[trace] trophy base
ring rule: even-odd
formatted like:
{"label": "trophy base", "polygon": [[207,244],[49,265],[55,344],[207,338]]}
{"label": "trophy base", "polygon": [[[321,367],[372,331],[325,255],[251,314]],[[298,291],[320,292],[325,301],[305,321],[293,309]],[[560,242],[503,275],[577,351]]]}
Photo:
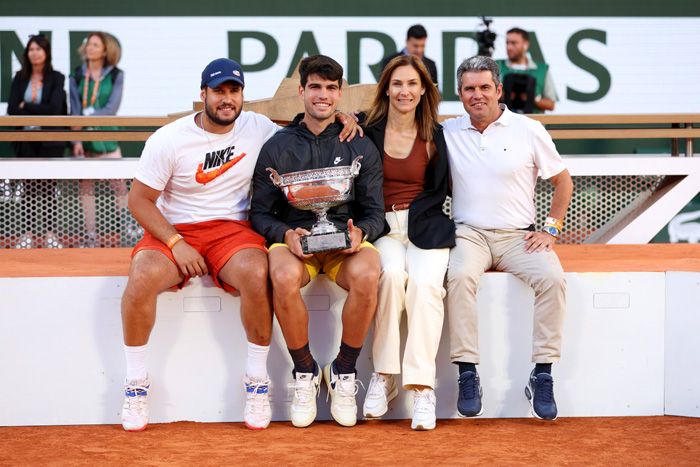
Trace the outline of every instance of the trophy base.
{"label": "trophy base", "polygon": [[351,246],[348,231],[340,231],[336,232],[323,234],[309,235],[301,237],[301,244],[303,253],[308,254],[320,253],[322,252],[347,249]]}

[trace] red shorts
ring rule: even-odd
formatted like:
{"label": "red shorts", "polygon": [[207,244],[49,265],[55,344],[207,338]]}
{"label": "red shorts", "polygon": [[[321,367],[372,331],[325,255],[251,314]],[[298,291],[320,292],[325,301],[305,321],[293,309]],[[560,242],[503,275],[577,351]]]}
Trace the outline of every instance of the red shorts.
{"label": "red shorts", "polygon": [[[252,230],[249,221],[221,220],[212,220],[203,222],[187,224],[177,224],[173,226],[187,243],[200,253],[205,260],[206,265],[215,285],[227,291],[234,292],[235,288],[225,283],[220,282],[218,276],[220,271],[234,254],[245,248],[255,248],[266,252],[265,241],[263,237]],[[143,238],[135,246],[131,254],[132,259],[140,250],[157,250],[164,254],[177,266],[177,264],[171,251],[166,245],[146,231]],[[182,282],[177,287],[182,288],[191,279],[187,275]]]}

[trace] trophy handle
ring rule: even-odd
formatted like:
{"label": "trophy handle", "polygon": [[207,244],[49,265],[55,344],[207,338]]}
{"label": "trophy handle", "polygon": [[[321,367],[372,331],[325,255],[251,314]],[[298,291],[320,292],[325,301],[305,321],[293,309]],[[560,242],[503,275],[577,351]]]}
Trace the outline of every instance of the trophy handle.
{"label": "trophy handle", "polygon": [[269,177],[272,182],[276,187],[280,187],[282,184],[282,178],[276,170],[272,168],[269,167],[265,169],[270,173]]}
{"label": "trophy handle", "polygon": [[364,158],[363,157],[362,155],[358,155],[352,162],[351,167],[351,174],[354,178],[355,177],[359,174],[361,165],[360,161]]}

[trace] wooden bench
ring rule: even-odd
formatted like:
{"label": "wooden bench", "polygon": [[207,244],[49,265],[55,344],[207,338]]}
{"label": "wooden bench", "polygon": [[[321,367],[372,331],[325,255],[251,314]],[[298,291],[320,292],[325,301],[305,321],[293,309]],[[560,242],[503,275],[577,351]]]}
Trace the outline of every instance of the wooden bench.
{"label": "wooden bench", "polygon": [[[672,143],[672,155],[679,155],[679,141],[684,140],[686,145],[685,156],[693,156],[693,138],[700,138],[700,114],[629,114],[627,115],[528,115],[543,123],[555,140],[590,139],[670,139]],[[56,127],[56,129],[25,130],[11,129],[0,130],[0,141],[65,141],[84,140],[107,141],[111,140],[126,141],[145,141],[155,129],[166,124],[188,112],[165,117],[140,117],[104,116],[100,117],[68,116],[0,116],[0,127],[18,127],[33,126]],[[119,130],[71,130],[70,127],[99,127],[101,126],[119,126]],[[285,119],[276,118],[277,123],[286,124],[293,115]],[[444,115],[439,118],[443,121],[456,115]]]}

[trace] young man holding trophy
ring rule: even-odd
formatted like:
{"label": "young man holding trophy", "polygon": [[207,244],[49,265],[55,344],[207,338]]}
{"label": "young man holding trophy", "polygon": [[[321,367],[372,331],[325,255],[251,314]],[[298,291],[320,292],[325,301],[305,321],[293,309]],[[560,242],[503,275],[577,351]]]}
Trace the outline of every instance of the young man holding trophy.
{"label": "young man holding trophy", "polygon": [[383,174],[379,153],[371,141],[365,138],[344,142],[339,141],[341,126],[336,123],[336,108],[342,96],[342,67],[330,57],[315,55],[301,61],[299,94],[304,103],[305,113],[298,116],[290,126],[278,132],[262,148],[254,173],[250,218],[254,229],[265,237],[269,245],[269,268],[273,289],[273,306],[294,364],[294,390],[290,414],[293,426],[302,427],[310,425],[316,417],[316,399],[322,372],[309,350],[308,329],[308,312],[299,290],[322,271],[348,293],[342,314],[342,340],[337,358],[322,370],[331,396],[331,415],[342,426],[353,426],[357,419],[355,365],[377,306],[377,291],[380,272],[379,254],[369,242],[383,234],[385,229],[382,184]]}

